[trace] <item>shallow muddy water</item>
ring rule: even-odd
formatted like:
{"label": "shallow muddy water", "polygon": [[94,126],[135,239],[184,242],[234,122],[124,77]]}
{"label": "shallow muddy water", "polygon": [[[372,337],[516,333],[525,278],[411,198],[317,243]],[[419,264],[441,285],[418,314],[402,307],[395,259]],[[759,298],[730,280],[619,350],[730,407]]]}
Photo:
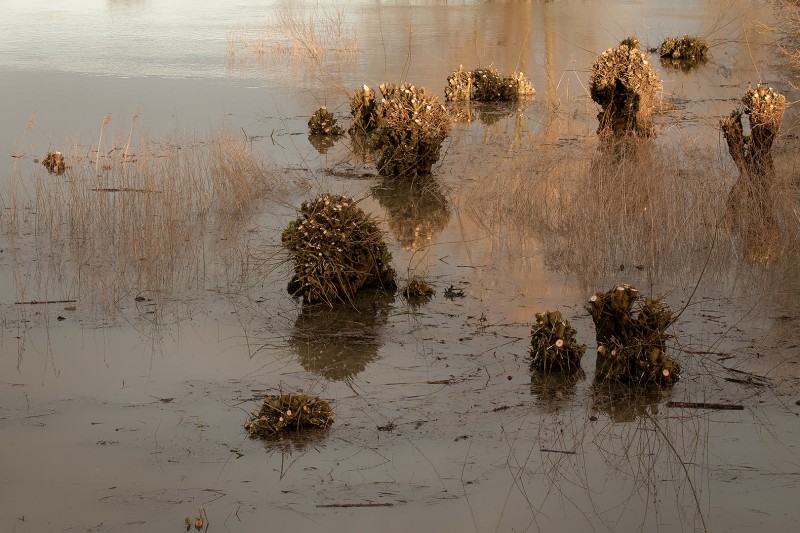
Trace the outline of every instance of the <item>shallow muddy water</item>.
{"label": "shallow muddy water", "polygon": [[[0,249],[0,429],[0,531],[179,531],[203,509],[211,531],[299,530],[650,531],[783,531],[797,523],[800,312],[796,233],[797,115],[788,111],[773,154],[781,180],[771,239],[755,239],[724,224],[726,196],[737,174],[717,127],[750,84],[763,80],[797,100],[779,73],[775,37],[761,26],[775,21],[772,5],[755,2],[339,2],[335,8],[316,3],[127,0],[0,1],[0,198],[2,202]],[[430,180],[401,185],[377,176],[374,153],[359,151],[347,135],[328,146],[308,138],[307,118],[323,103],[348,125],[350,92],[361,85],[406,79],[442,97],[447,76],[461,64],[526,72],[538,92],[532,101],[461,109]],[[415,304],[397,295],[366,293],[350,309],[305,308],[285,291],[291,271],[280,245],[281,233],[302,201],[321,192],[351,193],[381,221],[400,279],[422,274],[438,291],[429,303]],[[596,113],[586,87],[595,55],[635,33],[647,48],[683,33],[703,35],[710,44],[711,60],[690,73],[660,67],[665,96],[656,117],[658,136],[622,159],[598,146]],[[595,327],[583,308],[591,294],[627,282],[681,310],[669,348],[684,368],[682,380],[671,389],[645,391],[594,382]],[[242,425],[263,394],[301,389],[331,400],[336,420],[326,432],[275,441],[249,440]],[[560,308],[588,347],[582,373],[566,380],[531,375],[528,356],[534,313]],[[313,21],[338,48],[309,55],[276,29],[292,21]],[[40,161],[50,149],[66,153],[70,166],[63,176],[48,175]],[[731,404],[740,411],[668,407],[669,401]],[[739,212],[737,229],[754,223]]]}

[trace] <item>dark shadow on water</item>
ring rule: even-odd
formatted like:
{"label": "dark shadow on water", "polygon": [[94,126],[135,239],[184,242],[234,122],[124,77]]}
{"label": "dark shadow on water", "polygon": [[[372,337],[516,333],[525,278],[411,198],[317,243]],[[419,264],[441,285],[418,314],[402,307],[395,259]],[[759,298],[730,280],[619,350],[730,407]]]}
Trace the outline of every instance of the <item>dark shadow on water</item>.
{"label": "dark shadow on water", "polygon": [[591,404],[591,410],[598,413],[607,414],[613,422],[619,423],[626,422],[633,422],[642,418],[658,415],[660,403],[667,401],[671,391],[670,387],[648,386],[634,386],[613,381],[603,382],[595,381],[590,388]]}
{"label": "dark shadow on water", "polygon": [[531,376],[531,392],[536,398],[535,403],[549,412],[556,412],[573,403],[578,383],[586,378],[583,370],[579,368],[573,372],[542,372],[534,370]]}
{"label": "dark shadow on water", "polygon": [[296,321],[289,345],[296,350],[299,362],[304,369],[334,381],[348,381],[364,370],[368,365],[379,357],[379,351],[383,343],[382,330],[387,322],[394,296],[378,290],[362,290],[356,296],[351,304],[341,304],[331,308],[326,305],[304,306]]}

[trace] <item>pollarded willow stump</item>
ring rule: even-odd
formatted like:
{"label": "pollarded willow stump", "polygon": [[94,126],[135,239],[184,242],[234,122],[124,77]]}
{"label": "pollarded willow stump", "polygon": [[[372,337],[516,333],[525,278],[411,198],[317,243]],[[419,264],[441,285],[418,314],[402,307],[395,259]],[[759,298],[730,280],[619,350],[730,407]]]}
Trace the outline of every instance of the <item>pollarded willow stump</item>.
{"label": "pollarded willow stump", "polygon": [[590,92],[592,99],[603,108],[597,117],[600,123],[598,133],[608,132],[618,135],[634,132],[640,135],[649,136],[653,133],[651,119],[655,98],[662,87],[657,71],[652,67],[649,57],[639,49],[638,39],[632,37],[623,41],[618,47],[606,50],[593,64],[590,79]]}
{"label": "pollarded willow stump", "polygon": [[728,146],[729,152],[739,171],[739,176],[730,191],[727,204],[727,218],[730,226],[739,226],[746,256],[759,262],[766,262],[777,254],[778,244],[778,223],[773,206],[773,186],[776,178],[771,149],[779,130],[786,107],[786,98],[770,87],[760,84],[753,88],[749,89],[741,99],[744,109],[736,109],[726,118],[721,121],[720,125]]}
{"label": "pollarded willow stump", "polygon": [[353,122],[349,130],[352,133],[367,133],[375,130],[378,126],[378,105],[376,99],[375,91],[365,84],[354,92],[350,102],[351,115],[353,116]]}
{"label": "pollarded willow stump", "polygon": [[521,72],[515,72],[510,76],[503,76],[493,67],[475,69],[474,71],[465,71],[461,65],[458,70],[453,72],[447,79],[448,83],[444,91],[446,101],[479,101],[483,102],[514,101],[526,97],[531,97],[535,96],[535,90],[529,79]]}
{"label": "pollarded willow stump", "polygon": [[450,131],[450,122],[448,112],[438,101],[437,97],[423,88],[407,83],[400,85],[385,83],[380,85],[380,91],[383,97],[379,109],[379,133],[382,151],[378,166],[379,173],[384,176],[395,177],[410,177],[429,174],[434,163],[439,160],[441,145]]}
{"label": "pollarded willow stump", "polygon": [[331,112],[324,106],[315,111],[308,121],[308,126],[311,134],[316,135],[338,136],[342,134],[343,132],[342,128],[337,125],[337,120]]}
{"label": "pollarded willow stump", "polygon": [[359,207],[354,199],[338,195],[325,194],[302,204],[299,218],[291,222],[283,232],[282,242],[294,262],[294,275],[289,284],[290,293],[301,296],[306,303],[326,303],[330,305],[338,301],[346,302],[352,300],[356,292],[362,288],[372,287],[392,290],[396,289],[395,272],[391,264],[392,257],[384,241],[384,235],[374,220]]}
{"label": "pollarded willow stump", "polygon": [[[774,176],[774,166],[771,154],[771,149],[781,124],[786,105],[785,97],[770,87],[760,84],[755,88],[749,89],[741,99],[744,109],[735,109],[727,118],[722,120],[720,125],[731,155],[742,176],[746,175],[765,184],[770,184]],[[750,135],[745,134],[745,119],[749,125]]]}
{"label": "pollarded willow stump", "polygon": [[666,354],[666,342],[670,336],[665,332],[672,322],[672,312],[662,301],[641,297],[637,289],[628,285],[622,285],[603,293],[594,294],[586,307],[595,324],[598,349],[596,377],[600,380],[612,380],[640,384],[656,383],[661,384],[672,384],[680,378],[681,370],[680,365]]}
{"label": "pollarded willow stump", "polygon": [[535,317],[537,322],[531,329],[531,369],[543,372],[574,372],[580,369],[580,362],[586,350],[586,346],[578,343],[575,337],[576,330],[572,328],[568,320],[564,320],[559,310],[543,313],[537,313]]}

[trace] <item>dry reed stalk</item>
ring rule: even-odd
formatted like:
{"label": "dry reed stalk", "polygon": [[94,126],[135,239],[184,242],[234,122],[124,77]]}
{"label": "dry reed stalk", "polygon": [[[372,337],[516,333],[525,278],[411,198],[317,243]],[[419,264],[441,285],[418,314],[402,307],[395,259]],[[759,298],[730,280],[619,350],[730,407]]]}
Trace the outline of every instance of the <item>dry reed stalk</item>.
{"label": "dry reed stalk", "polygon": [[[700,271],[709,254],[713,254],[712,271],[721,273],[731,265],[730,259],[741,257],[738,240],[722,225],[731,178],[727,157],[694,148],[689,140],[665,146],[633,138],[606,148],[591,138],[553,151],[538,149],[501,161],[475,178],[474,186],[461,191],[460,206],[496,236],[506,233],[540,236],[545,246],[546,260],[551,268],[590,275],[600,275],[635,267],[686,281]],[[798,197],[797,187],[783,182],[775,213],[779,217],[784,250],[795,249],[800,242],[797,219],[791,209]]]}
{"label": "dry reed stalk", "polygon": [[226,37],[230,57],[234,57],[239,49],[243,49],[255,56],[258,61],[263,63],[275,57],[291,57],[296,60],[317,62],[323,59],[348,60],[353,58],[358,52],[358,34],[347,20],[342,9],[338,7],[315,7],[304,12],[286,2],[277,12],[275,19],[254,30],[238,27],[228,32]]}

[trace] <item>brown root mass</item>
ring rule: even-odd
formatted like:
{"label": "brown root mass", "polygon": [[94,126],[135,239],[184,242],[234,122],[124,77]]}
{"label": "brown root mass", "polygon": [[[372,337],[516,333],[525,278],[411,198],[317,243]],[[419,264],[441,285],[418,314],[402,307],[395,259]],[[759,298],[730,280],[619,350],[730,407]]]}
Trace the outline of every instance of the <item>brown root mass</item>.
{"label": "brown root mass", "polygon": [[283,232],[282,241],[294,261],[294,275],[289,285],[289,292],[302,296],[305,303],[326,303],[330,305],[337,301],[350,301],[360,288],[375,287],[393,291],[395,287],[395,272],[391,265],[391,255],[386,246],[383,233],[370,216],[357,206],[354,199],[342,196],[325,194],[302,204],[299,218],[291,222]]}
{"label": "brown root mass", "polygon": [[594,294],[586,307],[595,324],[598,349],[596,379],[609,380],[639,384],[672,384],[680,378],[681,369],[678,363],[666,355],[666,342],[670,336],[665,332],[672,322],[672,314],[667,305],[658,300],[640,297],[638,290],[628,285],[622,285],[603,293]]}
{"label": "brown root mass", "polygon": [[270,395],[265,398],[260,409],[251,413],[244,426],[250,437],[267,437],[278,433],[292,431],[300,431],[311,428],[326,428],[333,423],[333,412],[328,402],[318,397],[306,395],[301,393]]}
{"label": "brown root mass", "polygon": [[602,111],[598,114],[599,126],[598,133],[610,132],[616,135],[631,133],[647,136],[652,134],[651,116],[655,97],[662,87],[657,71],[652,66],[648,57],[638,48],[638,39],[628,38],[616,48],[609,49],[602,53],[593,65],[590,80],[590,92],[592,99],[602,107]]}
{"label": "brown root mass", "polygon": [[563,319],[559,311],[536,313],[536,323],[531,329],[531,357],[531,369],[546,372],[555,371],[572,372],[580,369],[580,362],[586,350],[586,346],[577,342],[574,336],[576,332],[571,326],[569,321]]}

